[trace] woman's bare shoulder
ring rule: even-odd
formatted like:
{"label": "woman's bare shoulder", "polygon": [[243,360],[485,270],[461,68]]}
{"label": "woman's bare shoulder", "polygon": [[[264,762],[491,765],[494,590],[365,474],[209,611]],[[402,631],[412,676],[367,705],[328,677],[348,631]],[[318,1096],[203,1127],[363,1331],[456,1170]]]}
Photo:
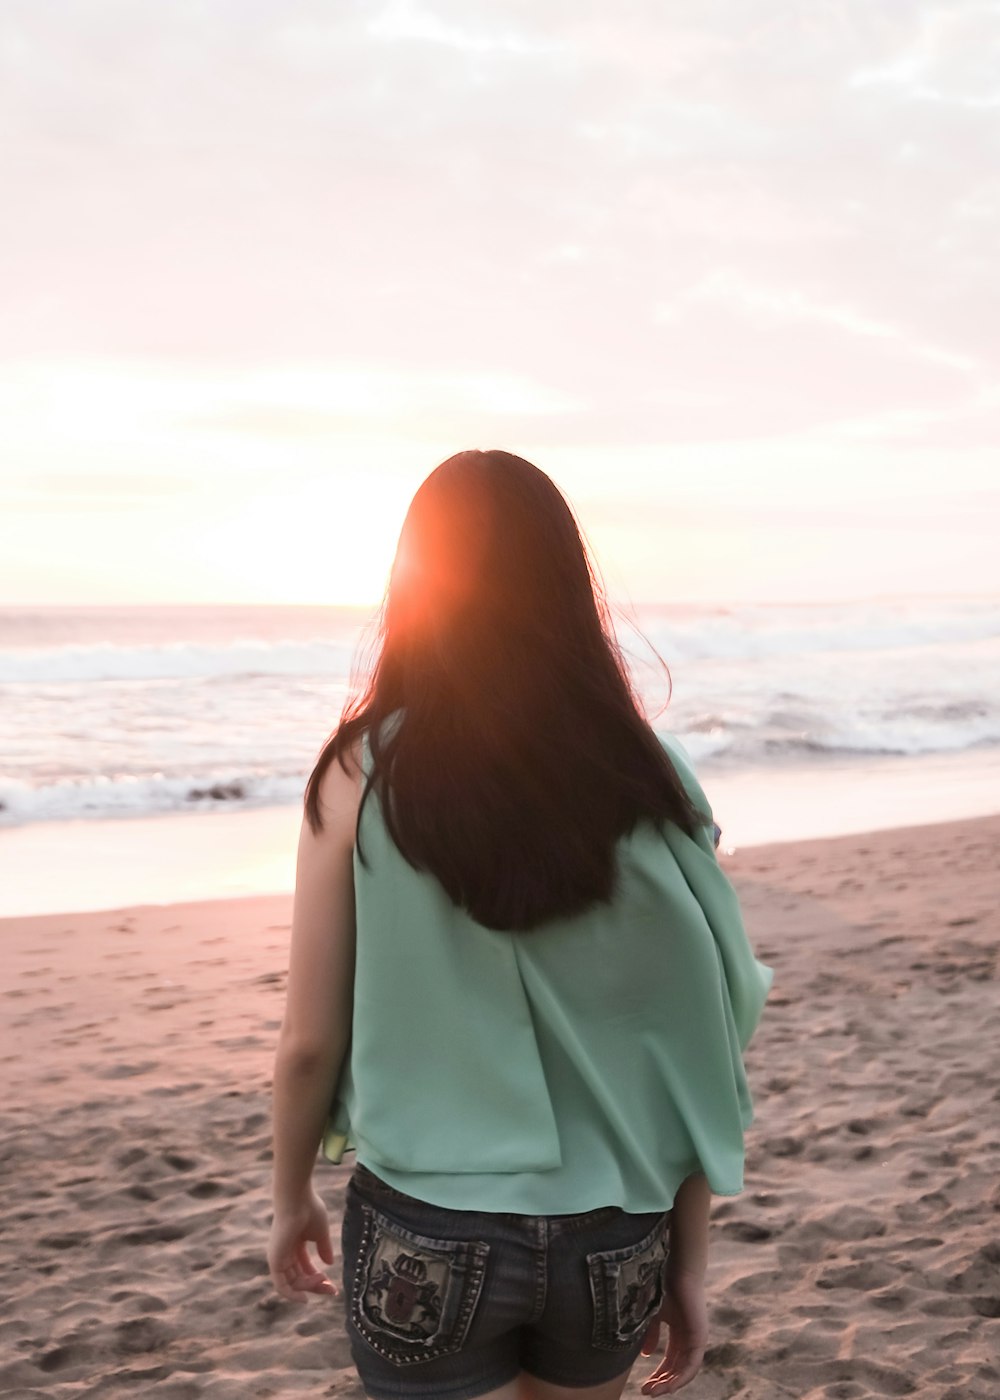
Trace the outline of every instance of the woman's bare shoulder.
{"label": "woman's bare shoulder", "polygon": [[359,737],[343,755],[343,761],[339,755],[327,767],[319,781],[317,794],[319,811],[329,840],[353,843],[364,777],[362,754],[363,740]]}

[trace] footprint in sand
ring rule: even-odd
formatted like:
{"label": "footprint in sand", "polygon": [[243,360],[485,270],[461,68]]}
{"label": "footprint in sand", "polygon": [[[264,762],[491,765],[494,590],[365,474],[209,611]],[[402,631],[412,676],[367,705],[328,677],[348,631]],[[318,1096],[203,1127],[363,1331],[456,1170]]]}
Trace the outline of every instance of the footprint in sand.
{"label": "footprint in sand", "polygon": [[150,1202],[158,1199],[157,1194],[149,1187],[143,1184],[135,1184],[124,1189],[121,1194],[127,1196],[132,1199],[144,1202]]}
{"label": "footprint in sand", "polygon": [[130,1289],[120,1289],[109,1295],[109,1301],[117,1303],[122,1302],[127,1302],[134,1308],[146,1313],[161,1312],[169,1310],[169,1304],[162,1298],[157,1295],[135,1291]]}
{"label": "footprint in sand", "polygon": [[872,1261],[868,1261],[829,1269],[816,1279],[816,1286],[825,1289],[847,1288],[863,1291],[873,1291],[890,1285],[898,1281],[898,1272],[890,1266]]}
{"label": "footprint in sand", "polygon": [[782,1158],[800,1155],[804,1149],[804,1144],[800,1139],[790,1136],[782,1136],[765,1139],[763,1143],[763,1150],[765,1154]]}
{"label": "footprint in sand", "polygon": [[91,1346],[73,1341],[52,1348],[34,1360],[34,1364],[41,1370],[47,1373],[64,1370],[89,1364],[93,1358],[94,1352]]}
{"label": "footprint in sand", "polygon": [[131,1245],[141,1245],[163,1243],[170,1243],[185,1238],[189,1232],[189,1227],[167,1222],[158,1222],[148,1226],[123,1232],[119,1237],[120,1242]]}
{"label": "footprint in sand", "polygon": [[119,1062],[110,1066],[98,1068],[94,1071],[96,1077],[101,1079],[114,1080],[142,1075],[158,1068],[160,1062],[151,1060],[130,1063],[124,1062]]}
{"label": "footprint in sand", "polygon": [[267,1261],[262,1252],[248,1253],[221,1260],[219,1267],[227,1276],[234,1279],[247,1280],[258,1278],[268,1273]]}
{"label": "footprint in sand", "polygon": [[196,1199],[209,1199],[224,1193],[227,1189],[225,1183],[213,1178],[208,1178],[193,1184],[187,1188],[187,1194]]}
{"label": "footprint in sand", "polygon": [[750,1221],[741,1220],[724,1223],[721,1227],[722,1233],[728,1237],[743,1243],[758,1243],[771,1239],[775,1233],[773,1229],[767,1226]]}
{"label": "footprint in sand", "polygon": [[185,1172],[193,1170],[197,1165],[197,1161],[193,1158],[177,1153],[171,1152],[163,1153],[163,1161],[174,1170],[180,1172]]}
{"label": "footprint in sand", "polygon": [[168,1345],[176,1333],[160,1320],[147,1316],[125,1320],[115,1328],[115,1348],[119,1355],[132,1355],[152,1352]]}
{"label": "footprint in sand", "polygon": [[75,1249],[90,1242],[91,1237],[89,1233],[80,1231],[66,1231],[58,1234],[46,1235],[39,1238],[38,1242],[42,1247],[61,1251]]}
{"label": "footprint in sand", "polygon": [[886,1222],[878,1215],[859,1207],[844,1205],[819,1215],[803,1223],[799,1231],[800,1238],[809,1239],[819,1236],[845,1241],[855,1241],[884,1236],[886,1232]]}

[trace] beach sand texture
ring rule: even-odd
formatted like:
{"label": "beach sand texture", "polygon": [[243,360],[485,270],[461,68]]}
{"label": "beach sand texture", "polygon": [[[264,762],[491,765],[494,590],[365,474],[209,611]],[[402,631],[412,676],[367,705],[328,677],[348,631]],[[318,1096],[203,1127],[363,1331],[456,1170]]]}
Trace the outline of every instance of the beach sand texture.
{"label": "beach sand texture", "polygon": [[[758,1116],[749,1136],[745,1193],[714,1201],[710,1279],[712,1342],[704,1372],[684,1393],[694,1400],[828,1400],[913,1395],[925,1400],[994,1400],[1000,1393],[1000,1024],[997,972],[1000,817],[742,851],[725,860],[741,894],[756,950],[776,971],[775,989],[747,1058]],[[282,1007],[291,895],[2,921],[4,1074],[0,1150],[4,1180],[0,1393],[20,1398],[152,1396],[168,1400],[242,1400],[249,1396],[361,1396],[341,1327],[341,1301],[280,1302],[269,1287],[264,1258],[269,1209],[269,1073]],[[347,1170],[322,1166],[316,1178],[335,1218],[343,1200]],[[650,1366],[641,1362],[626,1393],[635,1395]]]}

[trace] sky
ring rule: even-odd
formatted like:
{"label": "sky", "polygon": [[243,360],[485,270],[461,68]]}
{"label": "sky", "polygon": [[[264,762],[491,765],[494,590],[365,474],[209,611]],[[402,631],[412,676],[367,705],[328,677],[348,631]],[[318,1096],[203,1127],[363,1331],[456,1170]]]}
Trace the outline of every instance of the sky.
{"label": "sky", "polygon": [[181,0],[0,0],[0,605],[147,602],[371,602],[380,596],[408,498],[435,463],[463,447],[499,447],[525,455],[553,476],[574,504],[613,595],[635,601],[741,601],[1000,592],[1000,2],[905,0],[618,0],[612,5],[573,0]]}

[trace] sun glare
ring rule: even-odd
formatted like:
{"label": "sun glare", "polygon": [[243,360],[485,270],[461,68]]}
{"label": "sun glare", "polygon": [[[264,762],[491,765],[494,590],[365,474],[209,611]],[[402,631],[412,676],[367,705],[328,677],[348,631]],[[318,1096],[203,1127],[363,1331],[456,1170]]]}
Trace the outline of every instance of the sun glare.
{"label": "sun glare", "polygon": [[[368,478],[347,483],[333,479],[299,484],[293,489],[258,495],[232,511],[228,519],[214,522],[203,538],[203,549],[212,551],[220,580],[237,592],[263,603],[332,603],[363,606],[379,601],[385,589],[407,500],[401,492],[398,501],[387,485]],[[202,575],[208,561],[202,557]]]}

